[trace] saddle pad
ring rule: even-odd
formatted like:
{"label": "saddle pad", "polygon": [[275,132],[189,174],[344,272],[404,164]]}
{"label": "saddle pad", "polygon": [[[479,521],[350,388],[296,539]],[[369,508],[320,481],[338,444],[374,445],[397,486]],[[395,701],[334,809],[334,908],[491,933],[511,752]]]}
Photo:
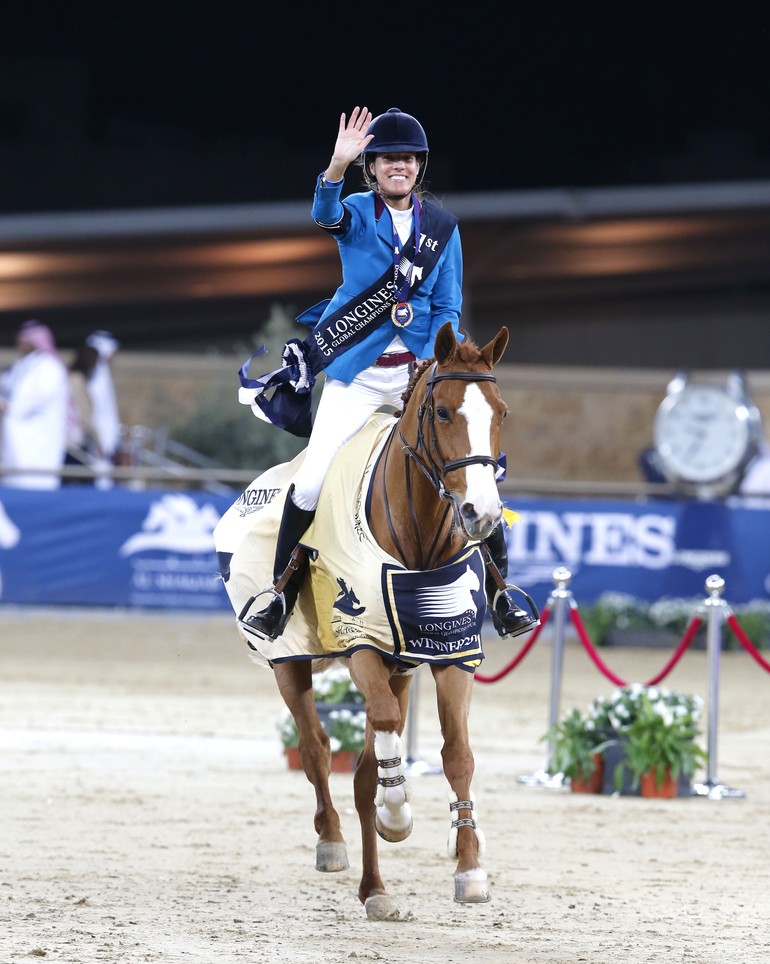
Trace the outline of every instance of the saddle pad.
{"label": "saddle pad", "polygon": [[[377,545],[369,529],[365,509],[367,490],[377,458],[394,422],[393,415],[377,414],[336,454],[323,485],[316,516],[301,542],[311,550],[309,579],[305,579],[295,610],[282,635],[275,640],[246,639],[266,663],[298,658],[320,658],[345,655],[365,645],[412,666],[419,662],[458,663],[470,670],[482,659],[481,627],[486,609],[483,560],[477,545],[469,546],[443,568],[429,572],[411,572]],[[225,585],[237,615],[249,599],[271,585],[274,551],[286,491],[304,458],[304,450],[291,462],[274,467],[256,479],[221,519],[214,533],[217,552],[231,554],[229,577]],[[262,608],[258,601],[252,610]]]}
{"label": "saddle pad", "polygon": [[428,572],[410,571],[387,565],[382,568],[383,598],[395,645],[395,656],[417,661],[444,664],[483,658],[481,633],[486,609],[484,561],[478,546],[471,546],[442,567]]}

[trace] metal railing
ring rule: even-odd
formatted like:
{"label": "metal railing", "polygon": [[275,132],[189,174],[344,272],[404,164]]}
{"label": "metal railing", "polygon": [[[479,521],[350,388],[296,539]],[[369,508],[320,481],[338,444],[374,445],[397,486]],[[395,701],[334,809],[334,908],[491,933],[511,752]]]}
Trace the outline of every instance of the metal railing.
{"label": "metal railing", "polygon": [[[172,484],[212,491],[243,489],[268,466],[245,469],[230,468],[217,465],[191,465],[175,461],[150,450],[143,450],[141,459],[127,464],[111,465],[105,468],[96,468],[89,466],[64,465],[55,473],[65,480],[69,479],[94,482],[106,479],[135,488],[141,488],[152,483],[164,485]],[[665,484],[602,481],[526,479],[509,478],[498,487],[503,498],[530,496],[561,496],[569,498],[613,498],[635,500],[677,496],[677,491],[673,486]],[[51,469],[27,469],[0,465],[0,476],[10,476],[14,474],[37,475],[52,475]]]}
{"label": "metal railing", "polygon": [[[62,479],[100,484],[121,484],[134,489],[149,487],[181,487],[227,494],[244,489],[253,479],[271,466],[256,466],[246,469],[221,466],[209,458],[170,437],[167,431],[154,429],[141,425],[124,427],[118,464],[64,465],[56,472]],[[674,484],[639,481],[518,478],[508,476],[498,487],[503,499],[527,497],[602,498],[636,501],[658,498],[676,498],[682,495]],[[51,469],[27,469],[0,465],[0,478],[17,474],[51,476]],[[770,499],[769,493],[752,493],[751,498]]]}
{"label": "metal railing", "polygon": [[86,463],[81,465],[62,465],[57,470],[0,465],[0,484],[14,475],[37,476],[58,475],[64,484],[68,481],[90,483],[103,487],[111,484],[121,484],[134,489],[142,489],[149,486],[201,489],[215,493],[227,495],[248,485],[261,469],[234,469],[221,466],[211,459],[170,437],[167,431],[151,429],[141,425],[124,427],[116,465],[95,459],[90,461],[87,453],[81,451],[74,453]]}

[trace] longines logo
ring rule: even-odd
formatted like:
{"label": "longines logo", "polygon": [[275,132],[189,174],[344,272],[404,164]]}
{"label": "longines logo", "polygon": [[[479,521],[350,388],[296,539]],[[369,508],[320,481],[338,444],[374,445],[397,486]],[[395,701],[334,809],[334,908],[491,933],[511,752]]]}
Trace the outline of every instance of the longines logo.
{"label": "longines logo", "polygon": [[580,566],[638,567],[657,571],[676,565],[699,572],[715,566],[730,564],[729,552],[681,547],[676,546],[676,518],[653,513],[636,514],[619,512],[572,512],[522,511],[520,521],[507,531],[509,558],[519,571],[527,571],[531,579],[539,569],[546,578],[555,564],[563,563],[576,568]]}
{"label": "longines logo", "polygon": [[236,501],[235,505],[241,517],[243,517],[269,504],[281,490],[281,488],[252,488],[250,487],[243,492]]}

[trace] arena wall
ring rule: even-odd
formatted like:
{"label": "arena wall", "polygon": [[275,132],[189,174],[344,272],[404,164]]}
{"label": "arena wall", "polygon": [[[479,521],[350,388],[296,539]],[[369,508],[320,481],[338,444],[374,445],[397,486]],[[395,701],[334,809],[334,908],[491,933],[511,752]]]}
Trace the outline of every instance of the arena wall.
{"label": "arena wall", "polygon": [[[499,384],[511,412],[504,424],[503,450],[508,454],[509,476],[523,479],[563,481],[635,482],[641,479],[638,463],[639,453],[651,444],[654,415],[674,370],[512,365],[498,367]],[[177,354],[121,352],[114,358],[113,369],[123,419],[128,425],[140,424],[155,429],[177,423],[193,410],[202,392],[222,403],[237,406],[238,370],[245,359],[227,355]],[[770,434],[770,371],[747,371],[747,384],[763,417],[766,436]],[[13,351],[0,350],[0,364],[3,368],[14,358]],[[723,382],[728,372],[708,372],[709,381]]]}

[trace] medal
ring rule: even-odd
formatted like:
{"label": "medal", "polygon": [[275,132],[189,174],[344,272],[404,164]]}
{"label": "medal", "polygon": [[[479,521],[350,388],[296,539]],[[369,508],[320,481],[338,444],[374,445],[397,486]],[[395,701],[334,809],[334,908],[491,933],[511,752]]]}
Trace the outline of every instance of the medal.
{"label": "medal", "polygon": [[[391,310],[391,319],[398,328],[405,328],[411,323],[414,317],[414,310],[407,300],[411,286],[411,281],[415,262],[411,262],[404,273],[404,282],[399,286],[399,271],[401,264],[401,256],[402,248],[400,238],[394,224],[393,226],[393,250],[395,302]],[[420,202],[414,198],[413,231],[415,242],[415,261],[419,252],[421,238],[420,231]]]}
{"label": "medal", "polygon": [[391,310],[391,317],[394,324],[398,327],[405,328],[413,321],[414,313],[412,306],[407,302],[399,302],[394,304]]}

